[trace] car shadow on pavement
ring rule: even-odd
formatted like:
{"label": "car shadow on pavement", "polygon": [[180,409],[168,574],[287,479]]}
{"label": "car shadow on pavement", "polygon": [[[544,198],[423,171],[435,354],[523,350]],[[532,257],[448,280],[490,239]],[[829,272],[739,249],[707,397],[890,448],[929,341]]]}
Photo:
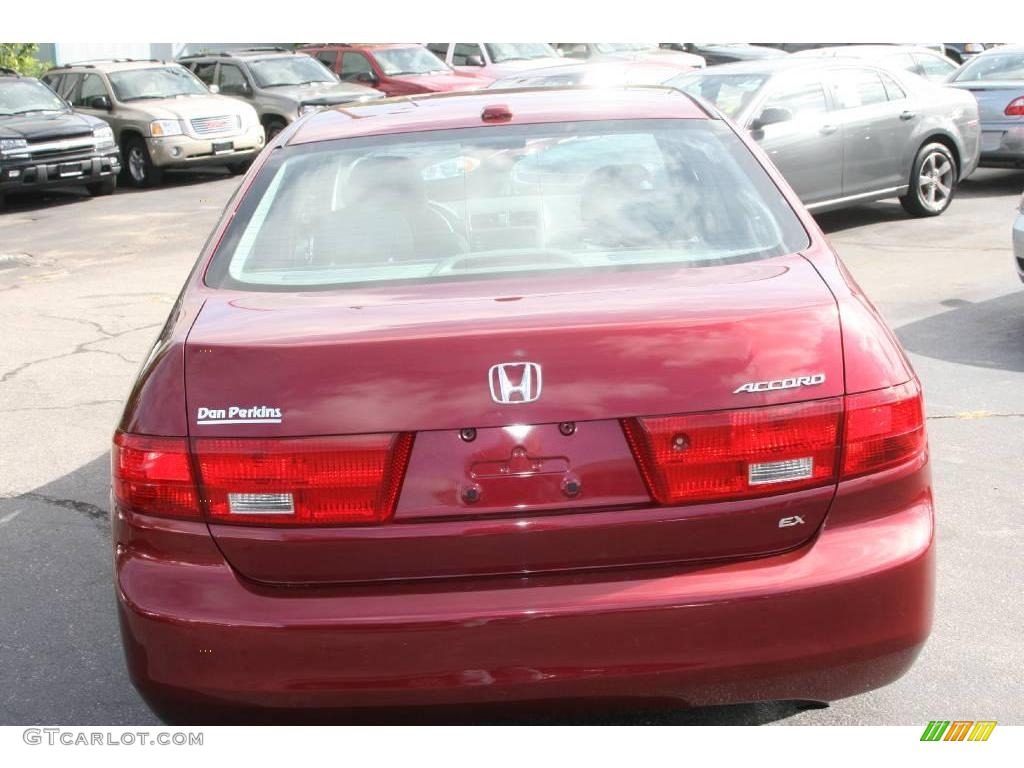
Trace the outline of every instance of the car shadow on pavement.
{"label": "car shadow on pavement", "polygon": [[[8,193],[4,205],[0,210],[0,216],[6,213],[24,213],[76,203],[92,198],[84,187],[68,187],[20,192]],[[186,187],[231,178],[232,174],[223,168],[211,167],[207,168],[182,170],[171,169],[166,172],[160,185],[152,188],[134,188],[120,181],[114,195],[153,193],[166,188]]]}
{"label": "car shadow on pavement", "polygon": [[112,581],[109,511],[109,455],[105,453],[74,471],[24,494],[0,499],[0,519],[18,513],[3,527],[0,539],[0,607],[4,616],[17,617],[0,641],[4,660],[14,659],[30,650],[32,664],[0,663],[0,724],[64,723],[81,725],[153,723],[156,716],[168,723],[199,725],[217,723],[260,724],[432,723],[447,724],[574,724],[755,725],[780,721],[822,704],[786,701],[684,709],[669,702],[588,702],[522,703],[513,708],[477,706],[447,710],[427,709],[346,712],[328,711],[199,713],[195,708],[181,716],[166,710],[154,714],[130,684],[121,649]]}
{"label": "car shadow on pavement", "polygon": [[815,214],[815,220],[826,235],[833,234],[845,230],[879,223],[903,220],[909,217],[897,200],[887,200],[878,202],[849,207],[839,210]]}
{"label": "car shadow on pavement", "polygon": [[[1024,188],[1024,171],[1011,169],[983,169],[962,182],[957,189],[957,197],[970,198],[980,198],[1019,195]],[[956,202],[955,197],[952,206]]]}
{"label": "car shadow on pavement", "polygon": [[[1024,289],[986,301],[974,302],[958,299],[949,299],[941,303],[951,309],[896,328],[896,333],[905,348],[910,352],[927,357],[973,366],[1019,372],[1024,370]],[[1007,287],[1020,282],[1007,258]]]}

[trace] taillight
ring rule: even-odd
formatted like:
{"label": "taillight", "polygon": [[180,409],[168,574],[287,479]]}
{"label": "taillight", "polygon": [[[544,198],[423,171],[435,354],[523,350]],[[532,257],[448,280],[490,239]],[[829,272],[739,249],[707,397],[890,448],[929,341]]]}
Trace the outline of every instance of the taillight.
{"label": "taillight", "polygon": [[833,399],[747,409],[627,420],[623,423],[626,434],[652,497],[663,504],[747,498],[830,484],[836,481],[840,419],[842,414],[842,399]]}
{"label": "taillight", "polygon": [[854,477],[896,466],[922,453],[927,447],[923,406],[920,388],[915,380],[900,386],[859,394],[847,396],[844,431],[844,449],[842,473],[843,478]]}
{"label": "taillight", "polygon": [[412,445],[412,434],[268,439],[196,439],[195,446],[203,504],[211,519],[218,522],[300,525],[378,523],[391,518],[398,497]]}
{"label": "taillight", "polygon": [[726,411],[631,419],[623,421],[625,433],[652,498],[662,504],[679,504],[749,498],[820,486],[894,467],[921,455],[927,448],[923,404],[919,384],[913,380],[895,387],[837,398],[801,403]]}
{"label": "taillight", "polygon": [[1024,96],[1013,99],[1006,107],[1003,113],[1007,116],[1024,116]]}
{"label": "taillight", "polygon": [[199,518],[200,512],[195,484],[192,477],[186,438],[168,438],[126,434],[118,431],[114,438],[111,460],[112,466],[112,486],[115,499],[122,508],[139,513],[161,516]]}

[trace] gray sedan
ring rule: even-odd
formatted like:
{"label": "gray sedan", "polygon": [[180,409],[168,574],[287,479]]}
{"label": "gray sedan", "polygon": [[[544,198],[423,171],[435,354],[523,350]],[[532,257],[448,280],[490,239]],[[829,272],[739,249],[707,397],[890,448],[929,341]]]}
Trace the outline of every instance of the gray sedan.
{"label": "gray sedan", "polygon": [[714,104],[741,127],[750,131],[810,210],[816,212],[897,196],[905,209],[915,217],[941,214],[950,204],[957,184],[977,168],[981,134],[976,102],[955,90],[930,83],[915,75],[856,60],[831,60],[792,58],[728,64],[681,76],[667,83]]}
{"label": "gray sedan", "polygon": [[985,166],[1001,166],[1024,167],[1024,46],[1003,46],[987,50],[974,57],[953,76],[950,85],[970,92],[976,97],[979,107],[982,129],[981,164]]}

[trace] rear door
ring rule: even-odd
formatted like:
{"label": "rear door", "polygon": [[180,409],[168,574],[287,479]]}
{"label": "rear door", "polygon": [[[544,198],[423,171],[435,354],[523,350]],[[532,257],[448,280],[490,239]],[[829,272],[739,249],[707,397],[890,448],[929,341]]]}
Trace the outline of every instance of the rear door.
{"label": "rear door", "polygon": [[787,110],[793,118],[752,132],[753,136],[764,149],[805,204],[811,205],[841,197],[843,182],[843,139],[833,113],[826,88],[820,74],[802,74],[785,79],[776,85],[772,85],[758,113],[770,108]]}
{"label": "rear door", "polygon": [[837,115],[840,122],[843,141],[843,196],[848,197],[888,190],[894,191],[908,181],[903,172],[904,159],[910,147],[914,116],[901,89],[893,94],[895,98],[891,101],[881,72],[872,68],[860,67],[843,67],[830,70],[829,77],[838,108]]}

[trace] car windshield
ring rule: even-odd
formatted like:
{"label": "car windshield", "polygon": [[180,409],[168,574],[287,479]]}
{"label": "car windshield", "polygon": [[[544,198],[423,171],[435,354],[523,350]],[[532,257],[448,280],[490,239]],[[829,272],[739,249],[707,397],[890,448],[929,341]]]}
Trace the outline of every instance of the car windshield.
{"label": "car windshield", "polygon": [[809,238],[792,209],[740,139],[722,121],[661,119],[491,127],[339,140],[290,146],[273,153],[235,217],[206,277],[210,285],[258,290],[313,289],[367,283],[477,279],[520,272],[626,269],[662,265],[704,266],[766,258],[805,249]]}
{"label": "car windshield", "polygon": [[391,76],[450,72],[451,68],[437,57],[426,49],[421,47],[410,47],[406,48],[387,48],[377,49],[373,53],[378,63],[385,74]]}
{"label": "car windshield", "polygon": [[127,102],[138,100],[168,98],[185,95],[197,95],[209,93],[207,87],[189,71],[179,65],[166,67],[149,67],[140,69],[124,70],[109,73],[108,78],[118,101]]}
{"label": "car windshield", "polygon": [[249,66],[258,86],[264,88],[269,87],[301,85],[311,83],[335,83],[338,79],[322,63],[306,55],[288,55],[248,61]]}
{"label": "car windshield", "polygon": [[707,74],[700,73],[686,74],[670,80],[665,84],[679,89],[691,95],[699,97],[713,104],[730,118],[735,118],[752,100],[769,78],[768,74],[746,73],[716,74],[712,72]]}
{"label": "car windshield", "polygon": [[604,53],[634,52],[657,49],[658,45],[655,43],[595,43],[595,46],[599,52]]}
{"label": "car windshield", "polygon": [[58,97],[47,87],[35,79],[23,78],[0,78],[0,115],[10,115],[49,111],[64,111],[68,110],[68,105]]}
{"label": "car windshield", "polygon": [[548,43],[485,43],[484,45],[492,62],[499,63],[507,61],[528,60],[546,58],[559,58],[557,53]]}
{"label": "car windshield", "polygon": [[954,82],[987,81],[1019,81],[1024,80],[1024,52],[1006,53],[991,53],[976,57],[964,66],[953,79]]}

